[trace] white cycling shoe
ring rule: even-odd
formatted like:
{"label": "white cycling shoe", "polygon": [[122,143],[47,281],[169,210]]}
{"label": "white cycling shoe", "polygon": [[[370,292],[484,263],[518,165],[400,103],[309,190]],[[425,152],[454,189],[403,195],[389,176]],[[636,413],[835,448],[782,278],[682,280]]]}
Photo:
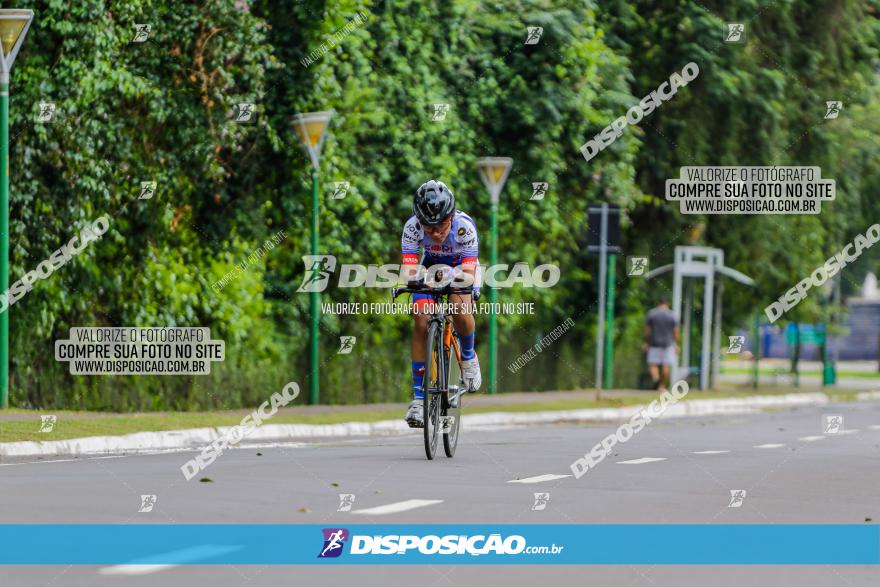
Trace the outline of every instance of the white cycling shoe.
{"label": "white cycling shoe", "polygon": [[461,362],[462,370],[462,378],[466,385],[468,392],[475,392],[481,387],[481,373],[477,356],[475,355],[472,359],[463,361]]}
{"label": "white cycling shoe", "polygon": [[423,400],[419,399],[414,399],[409,405],[405,420],[410,428],[424,428],[423,409]]}

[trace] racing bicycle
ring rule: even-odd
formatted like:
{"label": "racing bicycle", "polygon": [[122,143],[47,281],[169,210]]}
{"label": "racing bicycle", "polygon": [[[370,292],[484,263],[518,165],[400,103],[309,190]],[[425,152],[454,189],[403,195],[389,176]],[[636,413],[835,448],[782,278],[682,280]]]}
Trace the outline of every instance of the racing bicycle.
{"label": "racing bicycle", "polygon": [[475,302],[481,293],[472,287],[455,288],[449,285],[439,288],[423,285],[416,287],[392,288],[392,300],[405,293],[432,295],[432,300],[427,338],[427,349],[423,382],[423,395],[424,443],[426,455],[430,461],[434,458],[441,433],[446,457],[454,457],[461,429],[461,396],[467,391],[462,376],[460,344],[450,315],[445,312],[445,303],[450,294],[472,295]]}

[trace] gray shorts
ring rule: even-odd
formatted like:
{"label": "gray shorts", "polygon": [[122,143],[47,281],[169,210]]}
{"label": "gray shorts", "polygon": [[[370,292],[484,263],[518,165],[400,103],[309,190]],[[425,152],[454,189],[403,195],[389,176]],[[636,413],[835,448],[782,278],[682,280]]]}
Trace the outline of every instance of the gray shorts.
{"label": "gray shorts", "polygon": [[673,345],[666,347],[648,347],[647,363],[651,365],[666,365],[673,366],[676,362],[676,357],[675,346]]}

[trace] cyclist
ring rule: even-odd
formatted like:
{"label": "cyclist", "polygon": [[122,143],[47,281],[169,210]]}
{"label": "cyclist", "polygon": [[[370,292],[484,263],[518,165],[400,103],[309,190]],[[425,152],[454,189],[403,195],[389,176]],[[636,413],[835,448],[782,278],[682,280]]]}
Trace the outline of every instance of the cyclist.
{"label": "cyclist", "polygon": [[[401,243],[403,263],[402,273],[412,287],[418,284],[417,273],[419,266],[427,268],[440,264],[455,267],[454,272],[470,274],[465,281],[455,282],[451,285],[473,283],[475,292],[479,290],[478,237],[474,221],[465,213],[456,209],[454,195],[442,181],[429,180],[416,191],[413,204],[413,214],[404,225]],[[412,377],[414,399],[409,406],[405,419],[409,426],[415,428],[423,428],[423,381],[427,348],[426,344],[429,315],[424,310],[432,301],[430,294],[413,294],[413,305],[415,322],[412,343]],[[451,294],[449,299],[454,327],[459,336],[462,361],[462,377],[469,392],[477,391],[482,383],[478,359],[474,349],[475,324],[471,306],[471,295]],[[420,247],[425,252],[419,260]]]}

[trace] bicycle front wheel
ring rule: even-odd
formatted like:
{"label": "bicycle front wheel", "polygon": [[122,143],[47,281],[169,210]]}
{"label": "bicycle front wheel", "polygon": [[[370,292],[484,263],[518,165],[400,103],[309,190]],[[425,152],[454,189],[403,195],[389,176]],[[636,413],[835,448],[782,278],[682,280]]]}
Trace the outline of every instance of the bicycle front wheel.
{"label": "bicycle front wheel", "polygon": [[427,349],[423,382],[422,388],[423,392],[424,445],[427,458],[431,461],[435,456],[440,434],[441,405],[442,397],[441,391],[442,387],[441,371],[442,363],[441,357],[442,347],[442,331],[438,323],[432,322],[429,327],[427,342]]}
{"label": "bicycle front wheel", "polygon": [[442,413],[444,418],[442,424],[444,451],[447,457],[453,457],[458,443],[461,424],[461,404],[463,397],[459,394],[464,385],[460,368],[456,335],[452,334],[453,338],[449,347],[444,350],[448,372],[447,379],[449,393],[443,394]]}

